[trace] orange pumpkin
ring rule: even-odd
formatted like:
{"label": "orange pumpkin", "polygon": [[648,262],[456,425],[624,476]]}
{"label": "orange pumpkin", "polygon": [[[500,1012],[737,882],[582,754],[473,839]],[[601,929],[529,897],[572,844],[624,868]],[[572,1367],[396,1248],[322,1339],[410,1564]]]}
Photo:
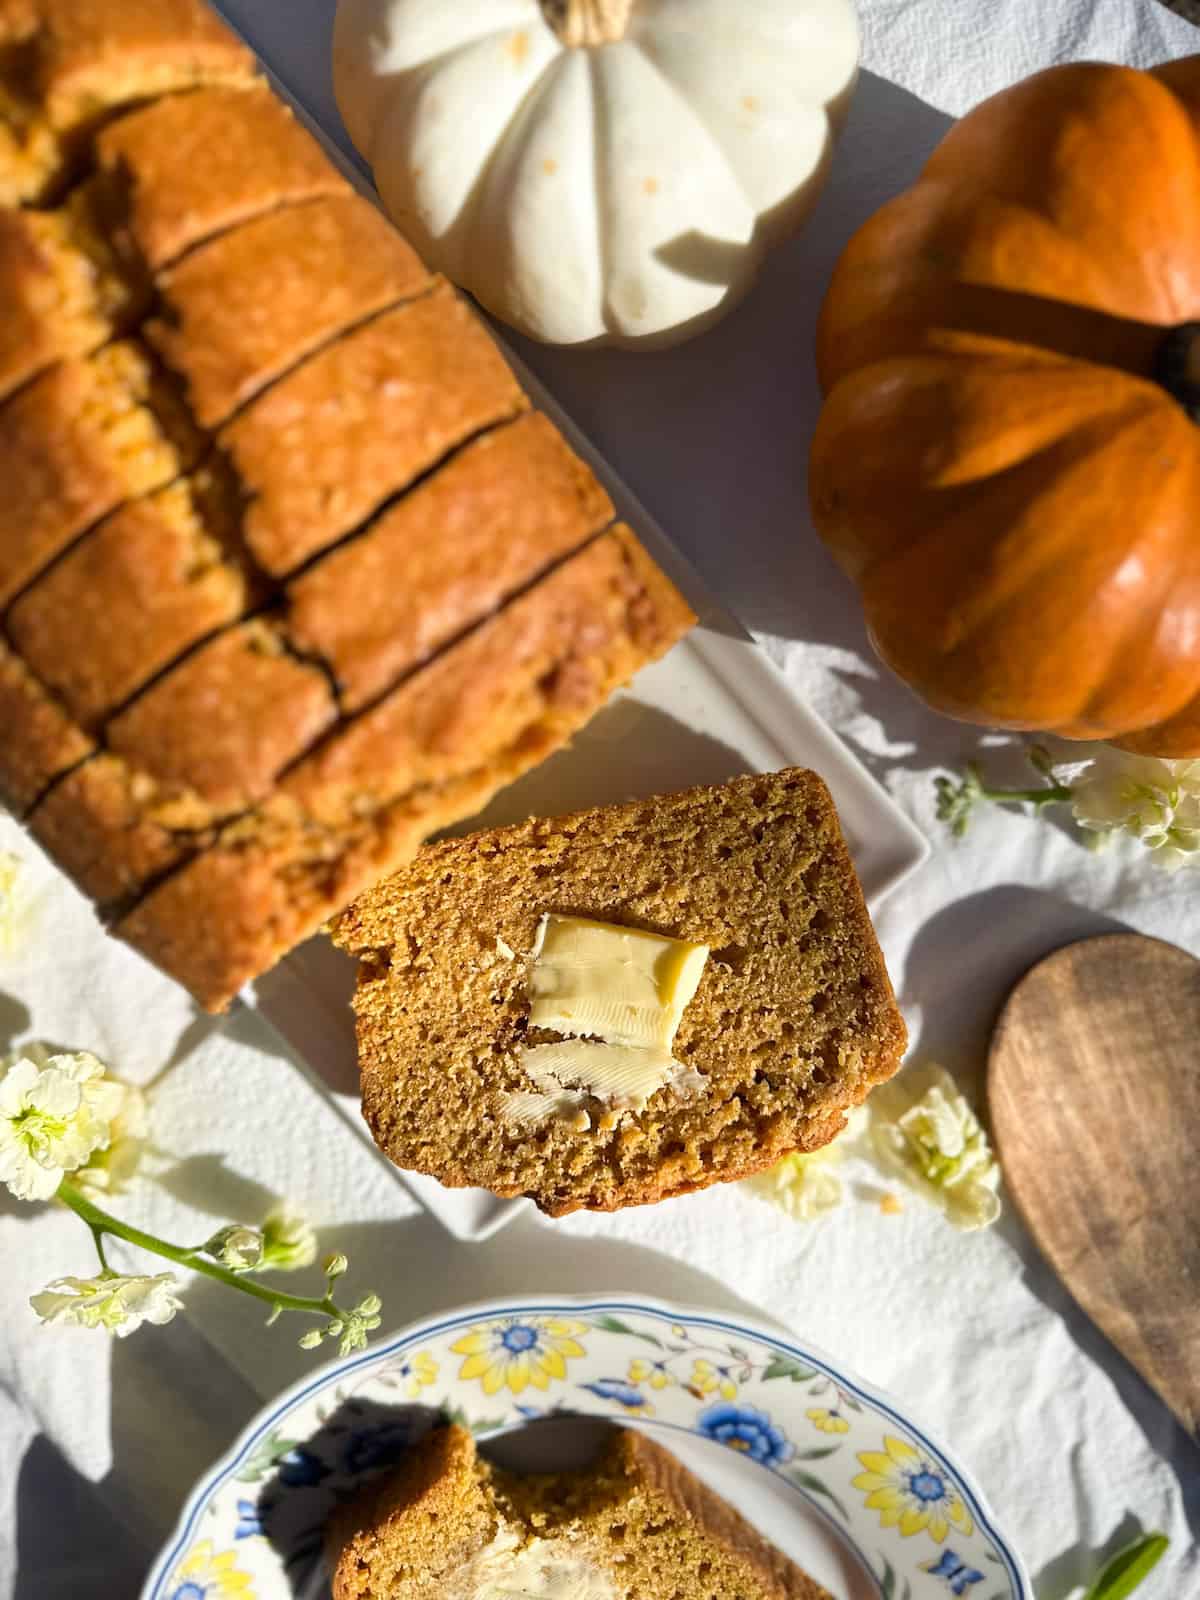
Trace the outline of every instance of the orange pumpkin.
{"label": "orange pumpkin", "polygon": [[935,708],[967,721],[1113,741],[1131,749],[1171,757],[1200,755],[1200,61],[1200,55],[1149,73],[1097,63],[1044,71],[983,103],[947,135],[912,188],[884,207],[853,237],[836,270],[820,319],[817,360],[826,398],[811,454],[812,515],[822,537],[860,588],[871,632],[883,659]]}

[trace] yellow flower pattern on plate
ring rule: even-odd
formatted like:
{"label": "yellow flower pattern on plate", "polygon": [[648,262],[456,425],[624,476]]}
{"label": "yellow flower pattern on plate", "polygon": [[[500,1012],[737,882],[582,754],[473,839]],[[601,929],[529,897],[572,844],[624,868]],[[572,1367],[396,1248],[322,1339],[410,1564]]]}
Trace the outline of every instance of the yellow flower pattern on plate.
{"label": "yellow flower pattern on plate", "polygon": [[730,1375],[730,1368],[717,1366],[705,1359],[699,1358],[694,1361],[689,1387],[703,1397],[716,1392],[727,1401],[737,1398],[738,1386]]}
{"label": "yellow flower pattern on plate", "polygon": [[866,1506],[878,1512],[882,1527],[896,1527],[905,1539],[925,1530],[936,1543],[943,1543],[952,1526],[962,1534],[970,1535],[974,1528],[973,1518],[943,1470],[906,1441],[890,1435],[884,1438],[884,1452],[860,1452],[857,1458],[866,1470],[854,1478],[851,1485],[864,1493]]}
{"label": "yellow flower pattern on plate", "polygon": [[820,1431],[829,1434],[845,1434],[851,1429],[848,1420],[835,1409],[819,1408],[810,1408],[805,1411],[806,1418]]}
{"label": "yellow flower pattern on plate", "polygon": [[255,1600],[251,1577],[237,1566],[237,1554],[232,1550],[214,1553],[212,1540],[203,1540],[196,1544],[180,1564],[173,1576],[169,1600]]}
{"label": "yellow flower pattern on plate", "polygon": [[627,1375],[629,1383],[638,1384],[648,1382],[653,1389],[660,1391],[675,1384],[677,1380],[669,1371],[664,1363],[636,1358],[630,1362]]}
{"label": "yellow flower pattern on plate", "polygon": [[[708,1313],[668,1313],[652,1304],[550,1300],[482,1305],[411,1329],[350,1362],[331,1365],[323,1381],[276,1406],[228,1459],[208,1499],[192,1509],[155,1569],[147,1600],[287,1600],[322,1587],[322,1528],[366,1477],[399,1457],[440,1411],[485,1438],[551,1416],[597,1416],[722,1445],[728,1471],[773,1474],[781,1517],[793,1495],[834,1524],[871,1573],[880,1594],[926,1596],[983,1583],[982,1600],[1020,1600],[1031,1593],[1009,1547],[995,1533],[978,1492],[940,1449],[827,1358]],[[263,1530],[262,1513],[282,1487],[297,1517]],[[247,1485],[265,1484],[266,1502]]]}
{"label": "yellow flower pattern on plate", "polygon": [[485,1394],[494,1395],[506,1388],[518,1396],[529,1386],[545,1391],[552,1381],[561,1381],[567,1378],[567,1361],[586,1355],[578,1336],[586,1332],[588,1324],[570,1319],[523,1316],[508,1318],[472,1329],[451,1346],[454,1353],[466,1356],[459,1370],[460,1380],[479,1381]]}
{"label": "yellow flower pattern on plate", "polygon": [[439,1368],[437,1363],[427,1351],[420,1351],[406,1358],[396,1369],[396,1375],[406,1396],[412,1400],[419,1397],[423,1388],[430,1386],[436,1382]]}

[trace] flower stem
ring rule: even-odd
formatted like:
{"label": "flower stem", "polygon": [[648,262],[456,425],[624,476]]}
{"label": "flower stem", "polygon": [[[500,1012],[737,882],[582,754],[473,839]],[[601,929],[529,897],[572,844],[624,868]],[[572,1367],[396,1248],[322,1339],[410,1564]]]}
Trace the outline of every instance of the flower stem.
{"label": "flower stem", "polygon": [[1069,802],[1072,797],[1072,787],[1054,780],[1052,757],[1042,747],[1036,746],[1029,751],[1030,761],[1047,781],[1034,787],[999,789],[988,785],[977,762],[968,763],[963,777],[957,781],[945,775],[935,777],[936,811],[939,820],[945,822],[954,834],[961,837],[966,831],[973,811],[980,801],[998,804],[1029,804],[1039,811],[1044,806]]}
{"label": "flower stem", "polygon": [[1028,803],[1038,807],[1045,805],[1064,803],[1070,800],[1072,792],[1070,786],[1061,784],[1051,784],[1025,789],[994,789],[986,785],[981,785],[978,797],[996,803]]}
{"label": "flower stem", "polygon": [[138,1247],[202,1274],[275,1307],[334,1318],[342,1314],[328,1295],[321,1299],[287,1294],[260,1284],[205,1258],[196,1250],[174,1246],[105,1212],[88,1200],[80,1190],[64,1179],[55,1196],[77,1214],[91,1228],[105,1271],[109,1270],[101,1242],[103,1235],[110,1234]]}
{"label": "flower stem", "polygon": [[111,1270],[105,1254],[103,1242],[103,1229],[96,1225],[89,1223],[90,1228],[102,1271],[107,1272]]}

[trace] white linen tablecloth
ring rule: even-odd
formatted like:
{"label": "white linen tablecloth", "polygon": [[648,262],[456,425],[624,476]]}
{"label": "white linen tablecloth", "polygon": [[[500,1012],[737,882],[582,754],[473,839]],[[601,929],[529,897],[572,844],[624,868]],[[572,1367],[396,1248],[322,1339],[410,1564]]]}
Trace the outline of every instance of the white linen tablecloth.
{"label": "white linen tablecloth", "polygon": [[[736,1187],[609,1218],[523,1219],[485,1246],[457,1245],[409,1197],[249,1011],[215,1024],[130,952],[101,937],[88,909],[11,823],[0,819],[0,846],[22,854],[25,905],[16,945],[0,955],[0,1050],[31,1037],[95,1051],[123,1076],[154,1084],[154,1138],[167,1154],[165,1180],[122,1201],[122,1211],[184,1242],[202,1240],[222,1218],[261,1216],[273,1194],[290,1194],[352,1260],[351,1287],[375,1287],[385,1299],[384,1332],[434,1309],[503,1292],[628,1290],[766,1314],[836,1353],[926,1421],[972,1469],[1022,1551],[1043,1600],[1065,1597],[1105,1552],[1145,1525],[1170,1532],[1173,1551],[1144,1592],[1148,1600],[1200,1593],[1200,1458],[1163,1407],[1070,1302],[1010,1214],[989,1235],[959,1236],[916,1200],[886,1217],[868,1195],[817,1225],[796,1224]],[[1024,73],[1061,60],[1098,56],[1143,66],[1200,47],[1195,29],[1148,0],[862,0],[866,70],[826,196],[804,237],[775,256],[756,292],[731,319],[695,344],[658,356],[524,350],[532,366],[729,604],[938,845],[932,862],[888,901],[876,919],[919,1057],[940,1059],[976,1086],[990,1025],[1009,985],[1042,954],[1075,937],[1123,926],[1159,935],[1200,954],[1200,878],[1159,876],[1132,847],[1097,858],[1064,828],[999,811],[980,816],[965,842],[951,843],[932,816],[932,773],[976,753],[990,741],[928,713],[873,662],[852,592],[814,540],[804,508],[805,455],[818,404],[810,350],[817,307],[834,260],[857,223],[909,178],[955,114]],[[91,1272],[90,1242],[75,1219],[0,1195],[0,1593],[56,1600],[132,1595],[188,1488],[267,1397],[307,1367],[289,1320],[264,1331],[259,1308],[202,1282],[187,1295],[192,1315],[112,1345],[98,1334],[37,1328],[25,1300],[54,1275]],[[334,0],[228,0],[226,7],[309,107],[328,118],[327,40]],[[990,750],[1001,772],[1020,766],[1013,748]]]}

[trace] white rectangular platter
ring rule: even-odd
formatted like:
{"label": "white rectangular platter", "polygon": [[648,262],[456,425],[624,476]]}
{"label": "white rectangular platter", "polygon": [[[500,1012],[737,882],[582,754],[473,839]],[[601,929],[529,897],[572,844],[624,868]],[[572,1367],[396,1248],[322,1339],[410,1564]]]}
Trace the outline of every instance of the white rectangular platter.
{"label": "white rectangular platter", "polygon": [[[707,592],[695,572],[540,385],[505,347],[538,405],[556,420],[607,487],[619,512],[686,595],[701,624],[661,661],[646,669],[564,750],[499,796],[486,812],[457,831],[663,793],[744,773],[800,765],[819,771],[831,789],[869,903],[875,904],[927,858],[929,844],[834,733],[806,707],[737,621]],[[336,1108],[369,1143],[369,1135],[359,1115],[352,1012],[353,963],[322,937],[311,940],[248,990],[244,997],[284,1037]],[[220,0],[218,7],[256,50],[276,82],[362,192],[374,196],[336,118],[328,88],[328,29],[333,0],[302,0],[283,8],[256,0]],[[484,1191],[448,1189],[421,1174],[395,1174],[457,1239],[483,1240],[515,1217],[527,1203],[500,1200]]]}

